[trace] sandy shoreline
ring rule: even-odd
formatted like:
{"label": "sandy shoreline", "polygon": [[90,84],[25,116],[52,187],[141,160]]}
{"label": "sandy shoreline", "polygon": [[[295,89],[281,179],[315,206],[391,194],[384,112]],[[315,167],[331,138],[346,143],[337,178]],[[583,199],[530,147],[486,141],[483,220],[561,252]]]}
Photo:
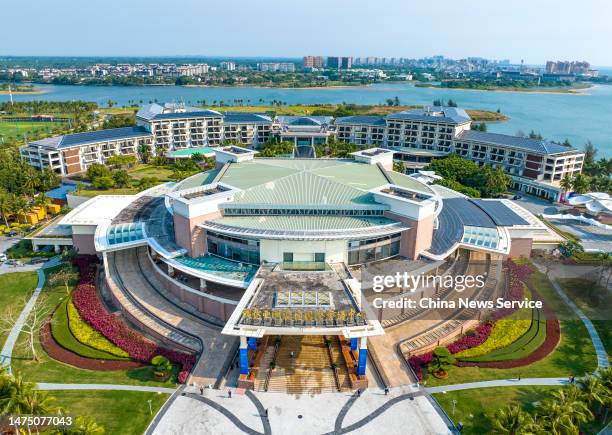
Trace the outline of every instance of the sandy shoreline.
{"label": "sandy shoreline", "polygon": [[[14,95],[19,95],[38,94],[42,94],[47,93],[50,91],[42,90],[34,90],[30,91],[11,91],[10,93]],[[0,90],[0,95],[9,95],[9,91],[7,90]]]}

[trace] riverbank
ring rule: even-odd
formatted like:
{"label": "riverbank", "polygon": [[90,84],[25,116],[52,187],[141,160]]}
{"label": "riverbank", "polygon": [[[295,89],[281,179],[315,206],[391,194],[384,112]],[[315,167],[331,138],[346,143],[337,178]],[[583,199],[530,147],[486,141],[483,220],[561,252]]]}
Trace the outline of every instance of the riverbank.
{"label": "riverbank", "polygon": [[48,92],[49,91],[41,90],[33,90],[29,91],[21,90],[11,90],[10,92],[7,90],[0,90],[0,95],[10,95],[8,94],[17,95],[21,95],[40,94],[44,94]]}
{"label": "riverbank", "polygon": [[486,92],[517,93],[540,94],[586,95],[588,95],[588,91],[593,89],[596,85],[591,85],[571,87],[535,87],[531,88],[496,86],[485,86],[477,88],[461,87],[446,87],[438,85],[428,84],[417,84],[416,87],[440,90],[454,90],[463,91]]}

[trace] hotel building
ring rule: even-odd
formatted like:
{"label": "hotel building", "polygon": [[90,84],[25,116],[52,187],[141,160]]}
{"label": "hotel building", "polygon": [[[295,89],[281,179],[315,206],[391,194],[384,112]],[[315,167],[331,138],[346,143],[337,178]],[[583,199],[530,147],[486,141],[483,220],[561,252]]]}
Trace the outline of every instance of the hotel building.
{"label": "hotel building", "polygon": [[[369,350],[386,331],[382,313],[370,311],[362,267],[386,267],[450,272],[471,256],[486,259],[486,291],[501,288],[498,273],[501,260],[510,256],[528,256],[532,248],[551,249],[561,239],[530,213],[508,200],[473,200],[442,186],[425,184],[409,176],[393,171],[393,151],[379,147],[355,152],[352,159],[301,159],[255,158],[256,151],[233,146],[215,148],[217,168],[186,179],[170,190],[128,196],[98,196],[73,209],[61,222],[79,253],[98,255],[104,267],[101,275],[113,303],[151,336],[197,351],[212,352],[185,333],[192,319],[172,326],[173,318],[201,319],[219,326],[224,337],[236,338],[240,371],[238,386],[260,390],[291,388],[297,376],[300,388],[321,391],[365,388],[368,384]],[[159,299],[166,310],[184,313],[160,322],[160,312],[152,313]],[[300,359],[287,359],[290,352],[308,360],[309,370],[300,369]],[[312,385],[303,381],[313,374],[317,370]],[[474,299],[486,296],[474,290]],[[416,316],[403,311],[396,316]],[[223,371],[222,365],[209,371]]]}

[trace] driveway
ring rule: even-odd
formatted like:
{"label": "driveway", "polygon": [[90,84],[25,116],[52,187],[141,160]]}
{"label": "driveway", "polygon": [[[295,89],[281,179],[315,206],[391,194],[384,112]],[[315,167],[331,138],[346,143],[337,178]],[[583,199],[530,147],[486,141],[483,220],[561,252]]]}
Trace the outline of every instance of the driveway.
{"label": "driveway", "polygon": [[[17,272],[21,272],[36,271],[42,267],[43,263],[34,265],[25,264],[21,266],[14,266],[4,263],[0,265],[0,274],[3,274]],[[5,253],[7,249],[8,249],[17,243],[23,238],[19,237],[10,237],[0,236],[0,253]]]}
{"label": "driveway", "polygon": [[517,192],[518,195],[521,195],[521,198],[517,200],[513,200],[514,202],[523,207],[532,213],[536,215],[545,214],[555,214],[560,213],[562,210],[566,210],[572,208],[569,206],[555,203],[535,197],[527,195],[521,192]]}

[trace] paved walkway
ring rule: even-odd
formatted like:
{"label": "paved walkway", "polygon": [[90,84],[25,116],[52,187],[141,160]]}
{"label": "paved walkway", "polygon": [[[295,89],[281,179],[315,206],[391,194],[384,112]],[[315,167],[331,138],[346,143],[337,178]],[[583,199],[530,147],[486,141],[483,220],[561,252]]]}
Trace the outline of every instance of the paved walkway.
{"label": "paved walkway", "polygon": [[13,326],[0,352],[0,366],[5,366],[8,368],[8,372],[11,373],[10,359],[11,360],[14,347],[27,319],[32,311],[41,292],[44,286],[45,278],[44,269],[55,266],[59,263],[59,257],[54,257],[38,268],[38,280],[37,287],[21,312],[16,322]]}
{"label": "paved walkway", "polygon": [[446,434],[450,431],[425,395],[424,391],[411,385],[392,389],[387,397],[383,390],[370,388],[358,396],[353,393],[326,393],[314,395],[293,395],[278,393],[244,392],[232,389],[232,398],[228,397],[227,391],[205,389],[203,395],[188,386],[184,394],[176,397],[173,404],[161,418],[151,433],[160,434],[198,434],[202,433],[229,434],[244,432],[254,435],[264,435],[278,433],[309,434],[378,433],[384,423],[384,435],[403,434]]}
{"label": "paved walkway", "polygon": [[515,378],[513,379],[506,379],[485,381],[469,383],[445,385],[442,386],[426,388],[426,392],[430,394],[461,390],[494,387],[506,387],[529,386],[548,386],[567,385],[569,382],[568,378],[523,378],[519,379]]}
{"label": "paved walkway", "polygon": [[112,384],[74,384],[52,383],[37,383],[37,389],[42,390],[110,390],[150,392],[163,393],[173,394],[177,389],[171,388],[144,386],[134,385]]}

